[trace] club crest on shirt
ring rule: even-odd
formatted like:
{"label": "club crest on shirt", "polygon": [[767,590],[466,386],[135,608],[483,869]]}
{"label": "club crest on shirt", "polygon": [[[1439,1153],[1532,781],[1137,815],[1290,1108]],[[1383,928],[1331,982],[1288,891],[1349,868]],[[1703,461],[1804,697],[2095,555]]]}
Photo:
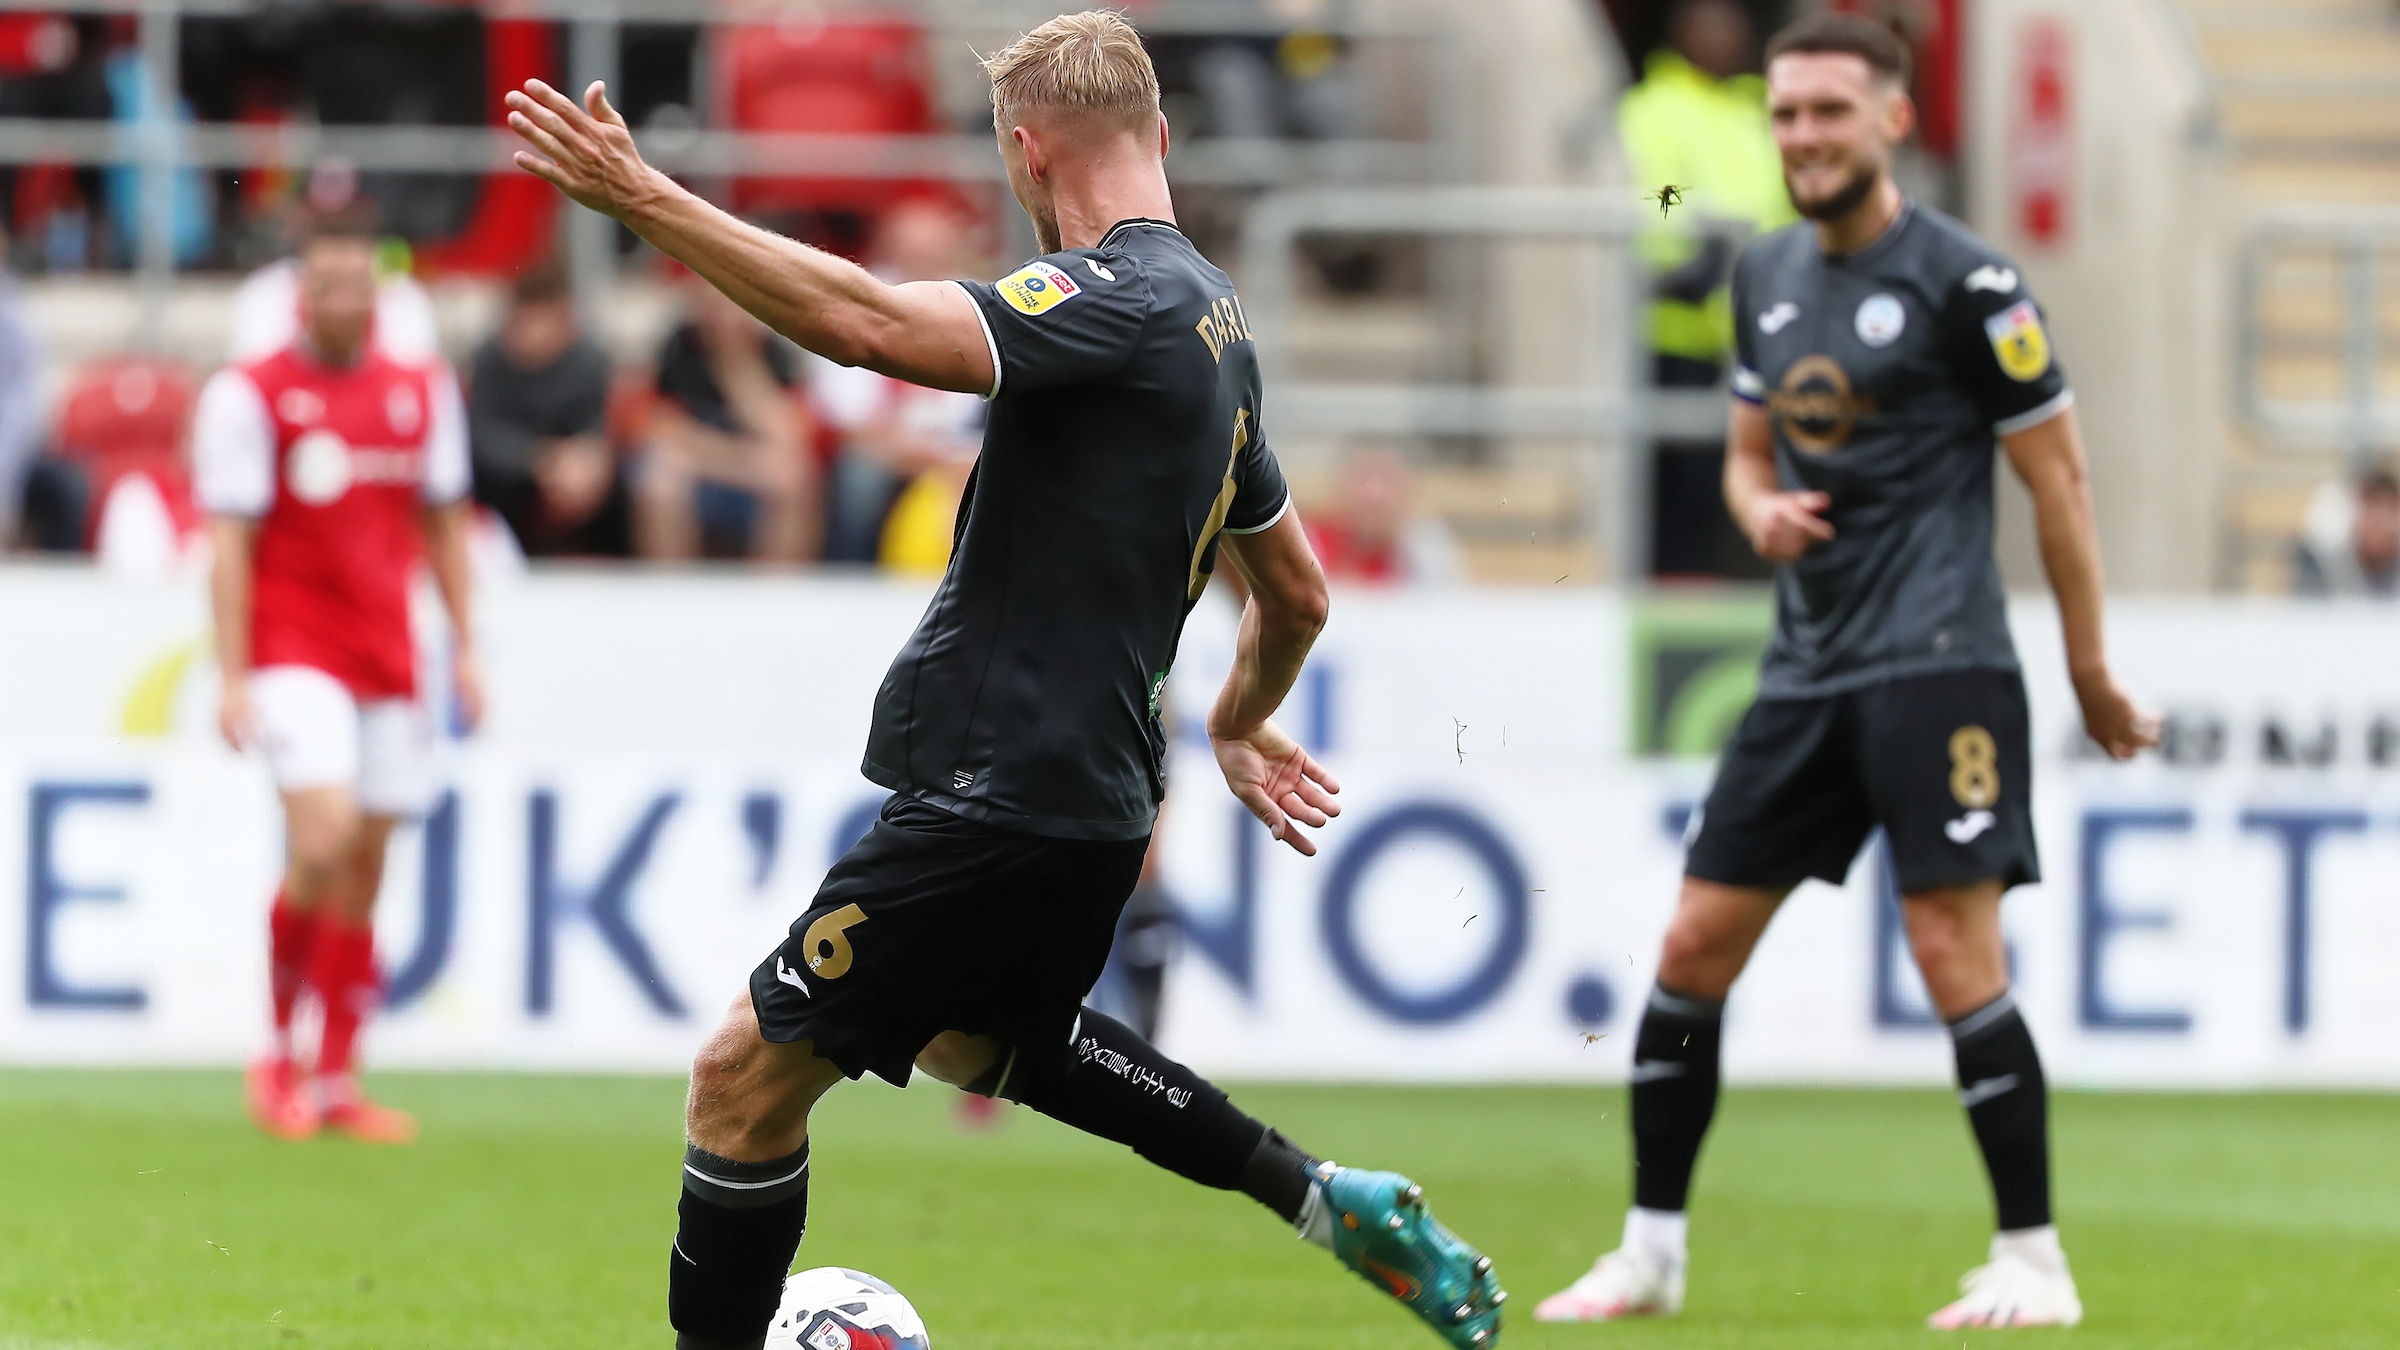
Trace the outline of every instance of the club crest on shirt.
{"label": "club crest on shirt", "polygon": [[1028,315],[1039,315],[1081,294],[1081,286],[1060,269],[1046,262],[1036,261],[997,282],[996,288],[1001,297],[1014,308]]}
{"label": "club crest on shirt", "polygon": [[2031,382],[2047,372],[2051,364],[2051,354],[2038,311],[2031,300],[2023,300],[1984,320],[1984,324],[1992,349],[2003,372],[2016,381]]}
{"label": "club crest on shirt", "polygon": [[1880,348],[1888,346],[1900,337],[1906,326],[1906,309],[1898,298],[1888,293],[1879,292],[1866,298],[1856,311],[1854,326],[1858,338],[1869,347]]}
{"label": "club crest on shirt", "polygon": [[413,438],[422,425],[423,410],[416,391],[406,384],[395,384],[388,391],[386,397],[386,417],[395,436],[405,438]]}

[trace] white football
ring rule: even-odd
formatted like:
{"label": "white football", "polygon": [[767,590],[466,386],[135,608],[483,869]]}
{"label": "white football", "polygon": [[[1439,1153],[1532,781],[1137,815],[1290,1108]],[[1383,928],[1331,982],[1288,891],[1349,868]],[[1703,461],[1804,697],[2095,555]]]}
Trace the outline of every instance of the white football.
{"label": "white football", "polygon": [[929,1350],[930,1340],[922,1319],[905,1296],[881,1279],[857,1270],[822,1266],[790,1275],[767,1340],[768,1350]]}

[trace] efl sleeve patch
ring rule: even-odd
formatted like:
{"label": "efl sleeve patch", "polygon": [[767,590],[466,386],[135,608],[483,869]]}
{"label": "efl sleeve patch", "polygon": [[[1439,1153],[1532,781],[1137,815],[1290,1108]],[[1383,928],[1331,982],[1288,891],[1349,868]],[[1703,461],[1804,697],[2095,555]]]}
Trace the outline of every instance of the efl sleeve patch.
{"label": "efl sleeve patch", "polygon": [[1036,261],[999,281],[994,288],[1010,306],[1028,315],[1039,315],[1081,294],[1082,287],[1063,271],[1047,262]]}
{"label": "efl sleeve patch", "polygon": [[1984,319],[1985,331],[2001,370],[2012,379],[2022,383],[2030,383],[2047,373],[2051,366],[2051,351],[2036,306],[2028,298]]}

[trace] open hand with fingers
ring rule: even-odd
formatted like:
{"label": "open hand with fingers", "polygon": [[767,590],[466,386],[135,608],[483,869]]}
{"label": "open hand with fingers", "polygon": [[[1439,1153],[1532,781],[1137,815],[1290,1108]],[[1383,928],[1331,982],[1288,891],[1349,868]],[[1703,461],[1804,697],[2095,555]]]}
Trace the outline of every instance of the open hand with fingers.
{"label": "open hand with fingers", "polygon": [[1833,539],[1836,530],[1821,514],[1831,506],[1831,496],[1821,491],[1772,492],[1758,498],[1741,524],[1759,556],[1778,565],[1795,561],[1814,545]]}
{"label": "open hand with fingers", "polygon": [[1306,857],[1316,855],[1314,841],[1297,827],[1321,828],[1341,812],[1333,796],[1341,789],[1331,773],[1271,721],[1265,721],[1243,736],[1220,738],[1212,732],[1211,744],[1230,789],[1270,830],[1273,835]]}
{"label": "open hand with fingers", "polygon": [[2144,749],[2154,748],[2160,744],[2162,729],[2160,717],[2139,707],[2105,669],[2070,672],[2073,684],[2084,718],[2087,734],[2115,760],[2129,760]]}
{"label": "open hand with fingers", "polygon": [[539,153],[518,150],[513,157],[516,166],[548,181],[578,204],[618,219],[664,185],[665,179],[642,160],[623,116],[606,100],[604,84],[595,81],[586,89],[582,106],[540,80],[528,80],[522,89],[507,94],[508,125]]}

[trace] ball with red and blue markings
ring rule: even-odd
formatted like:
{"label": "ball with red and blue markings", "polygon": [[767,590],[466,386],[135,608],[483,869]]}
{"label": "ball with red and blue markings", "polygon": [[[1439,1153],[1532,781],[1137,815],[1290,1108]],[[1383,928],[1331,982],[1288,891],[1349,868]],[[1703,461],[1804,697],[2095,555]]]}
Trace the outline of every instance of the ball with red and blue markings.
{"label": "ball with red and blue markings", "polygon": [[839,1267],[819,1267],[790,1275],[767,1339],[767,1350],[929,1350],[930,1340],[920,1315],[903,1295],[887,1282],[863,1272]]}

